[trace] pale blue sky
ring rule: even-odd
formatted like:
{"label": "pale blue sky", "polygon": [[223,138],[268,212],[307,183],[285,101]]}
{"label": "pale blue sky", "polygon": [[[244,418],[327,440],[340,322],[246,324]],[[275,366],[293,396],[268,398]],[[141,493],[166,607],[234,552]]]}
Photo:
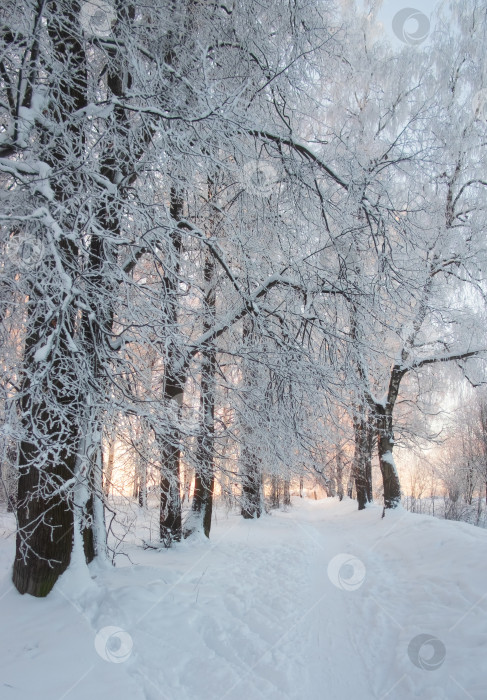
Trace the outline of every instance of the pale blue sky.
{"label": "pale blue sky", "polygon": [[[435,9],[443,3],[443,0],[384,0],[383,4],[378,16],[378,19],[384,27],[384,30],[391,40],[394,45],[401,46],[401,42],[397,39],[392,30],[392,21],[394,16],[401,10],[405,8],[411,8],[420,11],[430,18]],[[417,24],[412,19],[407,29],[413,33],[417,27]],[[420,45],[426,44],[427,40]]]}

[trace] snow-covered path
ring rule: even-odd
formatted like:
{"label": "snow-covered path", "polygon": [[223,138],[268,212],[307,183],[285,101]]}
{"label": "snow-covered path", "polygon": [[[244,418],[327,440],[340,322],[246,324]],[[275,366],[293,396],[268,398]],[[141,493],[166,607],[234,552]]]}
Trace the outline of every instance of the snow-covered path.
{"label": "snow-covered path", "polygon": [[211,542],[187,542],[165,553],[132,548],[131,556],[139,565],[90,570],[94,579],[82,594],[68,577],[61,580],[52,596],[43,601],[22,598],[10,588],[7,568],[12,549],[0,548],[6,573],[1,589],[0,692],[1,699],[94,700],[108,697],[123,700],[343,700],[356,699],[486,700],[485,662],[487,657],[487,597],[486,532],[471,526],[412,515],[400,510],[382,519],[378,506],[358,514],[355,503],[330,501],[298,501],[288,513],[280,512],[251,523],[233,515],[218,518]]}

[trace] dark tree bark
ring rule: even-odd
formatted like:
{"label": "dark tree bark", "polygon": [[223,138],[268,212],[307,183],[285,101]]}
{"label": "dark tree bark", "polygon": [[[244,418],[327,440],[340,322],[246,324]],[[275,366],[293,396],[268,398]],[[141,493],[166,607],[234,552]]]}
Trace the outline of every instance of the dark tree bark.
{"label": "dark tree bark", "polygon": [[165,547],[170,547],[173,542],[180,541],[182,536],[182,523],[180,481],[180,438],[179,419],[184,394],[185,368],[181,368],[181,358],[175,343],[175,338],[177,334],[180,256],[182,247],[181,232],[177,225],[183,214],[183,198],[172,187],[170,212],[174,227],[170,237],[170,249],[168,253],[168,262],[163,280],[165,308],[165,319],[167,326],[167,334],[170,339],[166,360],[163,396],[164,404],[174,406],[174,418],[171,425],[164,435],[156,435],[161,451],[161,474],[160,489],[161,493],[160,510],[160,538]]}
{"label": "dark tree bark", "polygon": [[256,456],[250,451],[244,448],[243,453],[243,462],[245,465],[245,472],[242,479],[242,502],[241,515],[246,519],[260,518],[262,511],[262,477],[260,467],[260,462]]}
{"label": "dark tree bark", "polygon": [[[76,312],[72,303],[65,304],[69,292],[52,293],[60,313],[55,318],[48,314],[53,298],[48,298],[49,292],[33,284],[29,295],[28,310],[28,335],[25,342],[21,396],[23,438],[20,445],[17,508],[18,529],[13,574],[13,582],[18,591],[36,596],[46,596],[69,564],[72,548],[74,517],[70,489],[65,486],[74,475],[80,438],[78,384],[70,340],[74,337]],[[86,64],[83,46],[78,39],[78,3],[73,3],[69,10],[59,7],[57,2],[49,2],[46,7],[40,2],[36,26],[41,32],[42,14],[46,8],[49,13],[47,24],[52,47],[53,67],[48,79],[52,81],[51,98],[56,107],[52,112],[61,129],[50,139],[46,157],[53,173],[51,184],[56,202],[62,207],[70,196],[69,189],[79,185],[73,166],[82,152],[83,138],[71,115],[86,106]],[[46,359],[49,366],[48,379],[39,369],[35,354],[46,338],[48,328],[57,335],[57,343]],[[77,248],[71,239],[63,238],[58,243],[64,265],[71,270],[76,269]],[[42,262],[46,280],[52,276],[54,262],[47,257]],[[71,231],[75,220],[68,207],[63,223],[66,231]],[[33,84],[26,92],[23,106],[30,107]],[[65,65],[64,75],[58,76],[56,66]],[[33,62],[36,41],[30,53]]]}
{"label": "dark tree bark", "polygon": [[280,504],[280,478],[276,475],[272,475],[271,480],[270,507],[274,509],[279,508]]}
{"label": "dark tree bark", "polygon": [[366,405],[364,404],[357,407],[354,419],[354,433],[355,441],[354,450],[353,473],[359,510],[365,509],[367,503],[372,501],[372,474],[371,470],[372,458],[373,429]]}
{"label": "dark tree bark", "polygon": [[384,492],[384,509],[390,509],[398,506],[401,499],[401,491],[399,479],[393,456],[394,443],[393,420],[393,412],[399,391],[400,383],[406,371],[401,365],[394,365],[391,372],[387,396],[385,403],[375,403],[374,413],[377,429],[377,440],[380,470],[382,475]]}
{"label": "dark tree bark", "polygon": [[395,508],[400,503],[401,497],[401,492],[399,479],[393,458],[394,438],[392,422],[392,415],[379,406],[377,419],[378,431],[378,445],[379,463],[383,481],[384,495],[384,505],[385,509]]}
{"label": "dark tree bark", "polygon": [[[169,264],[164,277],[164,293],[166,301],[166,313],[168,328],[172,331],[173,337],[170,341],[166,361],[164,393],[163,397],[164,403],[175,405],[175,421],[166,434],[157,438],[161,448],[161,472],[160,535],[161,541],[167,548],[182,538],[182,531],[180,456],[180,432],[178,424],[184,392],[185,375],[191,358],[187,356],[183,359],[174,344],[174,336],[177,332],[179,274],[182,244],[180,223],[183,213],[183,199],[179,190],[173,186],[170,195],[170,212],[174,227],[171,237],[171,249],[169,253]],[[192,0],[185,0],[181,3],[171,2],[169,6],[171,11],[180,23],[179,31],[175,34],[169,31],[167,39],[169,47],[165,54],[165,63],[173,68],[177,67],[181,46],[185,45],[185,51],[192,51],[196,31],[198,4]],[[200,497],[208,503],[208,493],[213,490],[212,478],[208,481],[205,475],[198,485],[198,504]],[[181,94],[187,93],[185,98],[187,105],[191,99],[185,83],[181,81],[180,86]],[[171,72],[170,80],[171,84],[175,83],[177,70]]]}
{"label": "dark tree bark", "polygon": [[[262,513],[262,473],[260,459],[258,453],[258,447],[254,443],[251,419],[244,416],[242,420],[242,440],[241,463],[242,495],[242,502],[241,515],[246,519],[259,518]],[[249,359],[245,359],[243,365],[243,379],[245,387],[251,390],[256,381],[255,372]],[[250,345],[254,336],[254,323],[252,317],[247,314],[243,320],[243,340]]]}
{"label": "dark tree bark", "polygon": [[291,504],[290,486],[290,482],[289,479],[284,479],[283,484],[283,502],[285,506],[290,506]]}
{"label": "dark tree bark", "polygon": [[352,477],[350,476],[347,483],[347,494],[348,498],[353,499],[353,495],[354,481]]}
{"label": "dark tree bark", "polygon": [[182,534],[182,523],[180,481],[180,432],[178,424],[183,397],[184,385],[181,378],[166,372],[165,381],[164,398],[165,402],[173,402],[176,407],[174,421],[167,433],[157,438],[160,447],[161,463],[161,473],[160,490],[161,494],[160,507],[160,538],[165,547],[170,547],[173,542],[180,541]]}
{"label": "dark tree bark", "polygon": [[[213,503],[214,473],[214,440],[216,353],[215,346],[211,343],[202,349],[200,400],[200,431],[196,455],[195,482],[191,519],[185,533],[185,538],[202,525],[203,531],[207,538],[210,534]],[[205,256],[204,275],[205,292],[204,307],[203,332],[210,330],[214,324],[216,307],[215,270],[215,260],[208,250]]]}
{"label": "dark tree bark", "polygon": [[147,467],[146,462],[142,461],[139,465],[139,477],[138,500],[138,504],[140,508],[145,508],[147,505]]}
{"label": "dark tree bark", "polygon": [[[395,363],[391,370],[387,395],[384,403],[375,402],[371,396],[366,397],[373,412],[377,431],[378,453],[384,488],[384,510],[397,507],[401,499],[401,491],[399,479],[393,456],[394,442],[393,419],[393,413],[402,379],[409,370],[440,362],[449,362],[469,359],[478,355],[480,351],[467,351],[463,353],[451,354],[423,359],[407,364],[411,350],[404,348],[401,355],[402,364]],[[414,335],[421,326],[426,312],[424,311],[417,317]],[[408,344],[412,346],[412,341]]]}
{"label": "dark tree bark", "polygon": [[369,419],[367,427],[367,441],[365,455],[365,468],[366,490],[367,500],[370,504],[373,500],[373,493],[372,470],[372,454],[374,439],[373,427]]}
{"label": "dark tree bark", "polygon": [[[71,338],[75,338],[77,309],[68,308],[58,323],[60,340],[56,349],[65,376],[59,384],[64,414],[70,414],[66,406],[72,388],[73,411],[65,434],[61,431],[52,434],[63,446],[58,452],[60,459],[65,462],[61,475],[55,475],[61,497],[66,501],[72,497],[62,487],[62,481],[73,475],[75,465],[80,473],[77,477],[89,487],[89,498],[85,504],[69,503],[68,510],[75,508],[83,526],[83,538],[86,560],[90,562],[105,543],[97,540],[104,537],[104,526],[101,445],[101,412],[98,399],[105,393],[104,363],[110,355],[108,340],[112,332],[114,287],[108,280],[107,270],[116,263],[112,240],[120,234],[124,188],[130,185],[136,177],[133,165],[141,155],[144,145],[139,146],[139,153],[133,153],[129,122],[125,109],[117,105],[107,123],[108,130],[112,138],[100,156],[100,175],[115,186],[98,199],[95,214],[96,225],[91,232],[87,266],[84,271],[85,289],[90,308],[85,308],[82,314],[77,342],[83,352],[74,358]],[[77,37],[83,36],[79,24],[80,2],[64,4],[52,1],[44,4],[49,14],[47,26],[52,45],[54,64],[67,66],[60,78],[55,67],[53,71],[55,86],[51,92],[53,112],[62,129],[50,137],[47,161],[54,174],[51,180],[56,200],[63,204],[84,186],[78,174],[84,157],[84,137],[79,122],[69,117],[86,106],[86,63],[82,45]],[[107,85],[109,93],[120,97],[130,83],[130,77],[124,69],[121,49],[116,44],[106,49],[108,58]],[[59,246],[65,268],[71,272],[76,271],[78,251],[70,236],[60,241]],[[41,341],[42,318],[37,330],[27,339],[25,367],[30,367],[29,351]],[[81,358],[85,364],[82,368],[89,380],[86,387],[76,389],[76,372],[74,368]],[[134,17],[133,6],[118,3],[118,18],[126,22]],[[21,448],[21,466],[37,459],[27,441]],[[28,409],[41,418],[45,425],[55,425],[41,405],[38,410],[32,405]],[[65,231],[75,231],[77,210],[61,222]],[[73,519],[66,512],[64,526],[72,533],[63,539],[72,540]],[[69,555],[63,551],[59,573],[69,564]],[[31,308],[37,308],[37,320],[42,299],[33,297]],[[32,487],[24,480],[19,482],[19,489]],[[56,365],[57,358],[49,357],[48,361]],[[49,452],[43,449],[44,458]]]}
{"label": "dark tree bark", "polygon": [[[123,107],[115,105],[111,119],[107,124],[110,136],[100,158],[100,175],[113,185],[113,189],[105,194],[96,212],[96,225],[91,236],[86,274],[88,294],[91,298],[90,309],[84,311],[82,318],[82,338],[92,383],[98,396],[104,395],[107,382],[103,361],[108,362],[112,352],[108,343],[113,330],[114,314],[113,301],[116,297],[117,283],[111,280],[108,270],[117,266],[117,256],[113,242],[122,235],[122,205],[126,188],[136,180],[134,166],[142,153],[150,131],[133,152],[131,125],[127,112]],[[98,444],[93,446],[94,456],[89,461],[89,476],[90,492],[86,508],[87,519],[83,534],[86,561],[90,563],[105,546],[105,541],[97,543],[97,537],[105,537],[104,506],[103,476],[100,472],[101,466],[102,432],[101,411],[95,408],[88,419],[87,431],[97,438]],[[107,83],[108,94],[121,98],[132,85],[132,77],[126,67],[123,52],[115,42],[108,48]],[[118,21],[113,30],[116,37],[119,33],[120,22],[128,26],[135,18],[134,6],[130,3],[118,2],[116,6]],[[82,460],[88,455],[81,455]]]}
{"label": "dark tree bark", "polygon": [[337,493],[339,500],[342,501],[344,496],[343,483],[343,453],[341,447],[337,447],[336,456],[335,455],[336,463],[336,473]]}

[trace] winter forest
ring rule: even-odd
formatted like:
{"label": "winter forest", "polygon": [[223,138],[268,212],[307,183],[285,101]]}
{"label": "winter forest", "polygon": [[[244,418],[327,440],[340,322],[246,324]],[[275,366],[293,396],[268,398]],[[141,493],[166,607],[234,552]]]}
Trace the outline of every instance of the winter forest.
{"label": "winter forest", "polygon": [[3,0],[0,20],[0,699],[232,700],[485,699],[487,492],[487,6],[483,0],[426,0],[411,8],[401,0],[16,0]]}

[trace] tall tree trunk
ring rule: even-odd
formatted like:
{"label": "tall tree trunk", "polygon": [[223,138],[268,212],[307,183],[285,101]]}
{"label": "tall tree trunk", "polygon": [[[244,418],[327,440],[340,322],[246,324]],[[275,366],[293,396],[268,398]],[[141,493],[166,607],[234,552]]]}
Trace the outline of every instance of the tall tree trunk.
{"label": "tall tree trunk", "polygon": [[[248,419],[243,415],[242,423],[241,477],[242,481],[242,500],[241,515],[246,519],[259,518],[262,513],[262,473],[260,459],[258,453],[258,448],[253,441],[253,429],[251,423],[252,418]],[[256,382],[255,373],[250,360],[245,359],[243,365],[243,382],[250,395]],[[246,315],[243,319],[243,341],[250,346],[254,336],[253,327],[254,323],[251,315]],[[249,401],[249,405],[253,402]]]}
{"label": "tall tree trunk", "polygon": [[372,454],[374,439],[374,433],[371,416],[369,416],[367,421],[366,436],[365,464],[366,493],[368,502],[372,504],[373,498],[372,466]]}
{"label": "tall tree trunk", "polygon": [[260,461],[254,451],[245,446],[242,451],[242,461],[245,466],[242,478],[242,502],[241,515],[246,519],[259,518],[262,513],[262,477]]}
{"label": "tall tree trunk", "polygon": [[[395,364],[392,368],[386,401],[382,403],[376,403],[374,407],[374,417],[376,421],[379,462],[382,476],[384,492],[384,511],[397,507],[400,503],[401,497],[401,491],[399,478],[393,456],[394,441],[393,424],[393,411],[398,395],[401,381],[407,370],[403,364]],[[408,354],[403,350],[403,363],[406,361]]]}
{"label": "tall tree trunk", "polygon": [[113,420],[110,436],[108,447],[108,451],[106,467],[104,477],[104,484],[103,488],[106,498],[109,494],[112,480],[115,456],[115,445],[116,437],[115,424],[115,420]]}
{"label": "tall tree trunk", "polygon": [[170,547],[172,543],[180,541],[182,534],[182,521],[180,484],[180,433],[179,424],[180,414],[184,393],[184,386],[181,378],[170,373],[166,369],[164,395],[165,403],[174,407],[171,423],[164,435],[156,437],[160,449],[161,465],[160,492],[160,537],[162,544],[166,547]]}
{"label": "tall tree trunk", "polygon": [[336,456],[336,473],[337,493],[339,500],[342,501],[344,496],[343,481],[343,455],[341,447],[337,447]]}
{"label": "tall tree trunk", "polygon": [[170,425],[163,435],[156,435],[160,448],[161,459],[160,504],[160,538],[165,547],[170,547],[173,542],[181,541],[182,531],[180,456],[180,432],[179,423],[184,394],[185,375],[178,366],[180,359],[175,338],[178,333],[178,302],[180,258],[182,245],[181,234],[178,225],[183,213],[183,200],[181,195],[176,192],[175,188],[171,188],[171,199],[170,212],[174,227],[170,237],[170,248],[168,252],[168,262],[163,280],[165,309],[165,320],[167,329],[168,343],[164,381],[163,399],[164,405],[172,408],[172,416]]}
{"label": "tall tree trunk", "polygon": [[142,508],[147,508],[147,465],[143,457],[139,455],[139,465],[138,463],[139,474],[138,504]]}
{"label": "tall tree trunk", "polygon": [[[77,312],[69,289],[61,289],[47,285],[43,288],[33,282],[29,296],[27,325],[29,330],[25,343],[21,392],[23,438],[19,450],[19,477],[18,481],[16,554],[13,569],[13,583],[19,592],[41,597],[47,595],[69,564],[72,550],[74,521],[72,495],[80,434],[80,392],[72,344]],[[84,48],[78,39],[80,35],[76,2],[68,12],[65,8],[61,11],[56,2],[39,5],[38,27],[44,10],[48,10],[47,26],[52,45],[53,65],[47,68],[47,80],[51,81],[51,100],[56,106],[54,113],[60,127],[49,143],[47,158],[52,172],[51,185],[56,201],[65,212],[61,227],[68,232],[75,230],[74,214],[67,205],[70,187],[77,189],[80,184],[74,167],[66,164],[66,153],[70,153],[71,163],[78,164],[83,148],[83,134],[70,116],[85,107],[87,82]],[[75,271],[77,266],[77,248],[70,236],[58,241],[58,256],[67,271]],[[57,338],[44,363],[39,363],[35,353],[46,343],[49,336]],[[41,273],[47,281],[53,278],[54,260],[46,256],[41,262]],[[60,77],[56,66],[65,65],[65,73]],[[45,362],[49,365],[49,375],[46,379]],[[57,315],[53,317],[51,309],[57,307]],[[29,101],[22,106],[30,107],[31,87]]]}
{"label": "tall tree trunk", "polygon": [[271,492],[270,496],[271,508],[275,509],[279,508],[280,504],[280,481],[278,475],[271,475]]}
{"label": "tall tree trunk", "polygon": [[203,360],[200,403],[201,409],[201,423],[196,456],[195,483],[192,507],[191,531],[188,527],[185,537],[202,526],[203,531],[207,538],[210,534],[213,503],[214,473],[214,420],[215,398],[215,375],[216,359],[214,350],[205,351],[206,356]]}
{"label": "tall tree trunk", "polygon": [[347,494],[348,498],[353,499],[353,495],[354,481],[352,477],[351,473],[350,473],[347,484]]}
{"label": "tall tree trunk", "polygon": [[[170,212],[174,228],[170,237],[170,249],[168,253],[168,262],[163,280],[164,288],[165,312],[168,331],[168,348],[166,359],[163,399],[165,405],[173,408],[173,421],[164,435],[156,435],[156,439],[160,446],[161,462],[160,497],[160,539],[164,546],[170,547],[173,542],[181,541],[182,533],[180,454],[180,433],[179,422],[184,393],[186,367],[182,369],[179,365],[181,359],[172,335],[177,334],[179,273],[182,244],[181,233],[178,225],[182,217],[184,201],[179,188],[172,185],[170,195]],[[186,0],[181,3],[173,1],[167,6],[180,24],[178,32],[168,32],[166,39],[168,48],[164,56],[166,64],[174,68],[178,62],[178,48],[193,37],[195,29],[195,13],[198,5],[192,0]],[[175,82],[178,71],[174,69],[170,78],[171,83]],[[182,91],[186,89],[182,81]]]}
{"label": "tall tree trunk", "polygon": [[[91,487],[85,507],[87,515],[87,528],[83,533],[86,561],[90,562],[98,553],[105,551],[106,539],[104,516],[104,491],[101,465],[103,408],[99,407],[99,396],[105,396],[108,382],[105,364],[109,364],[112,351],[110,346],[115,312],[114,307],[119,281],[109,272],[118,268],[116,241],[121,237],[123,222],[123,208],[128,189],[137,179],[136,165],[143,153],[154,131],[146,124],[136,139],[129,111],[119,105],[115,105],[112,114],[106,121],[108,138],[99,160],[101,177],[112,185],[100,198],[95,214],[96,225],[92,228],[86,273],[87,281],[87,293],[90,298],[90,307],[83,312],[81,324],[83,345],[91,379],[90,385],[94,394],[92,401],[93,408],[88,419],[86,430],[91,431],[91,444],[96,438],[97,444],[92,446],[96,458],[90,460],[89,483]],[[120,44],[116,41],[105,48],[108,61],[106,74],[108,95],[122,98],[132,86],[132,76],[127,66],[122,40]],[[118,38],[135,20],[135,5],[118,0],[115,4],[117,19],[113,32]],[[80,460],[86,459],[86,455],[80,455]]]}
{"label": "tall tree trunk", "polygon": [[285,506],[290,506],[291,504],[290,485],[290,483],[289,479],[284,479],[283,486],[283,502]]}
{"label": "tall tree trunk", "polygon": [[353,473],[355,484],[359,511],[365,509],[367,503],[371,501],[372,497],[371,468],[372,434],[372,427],[366,404],[358,405],[356,414],[354,418],[354,435],[355,439],[354,450]]}
{"label": "tall tree trunk", "polygon": [[[131,133],[130,122],[125,109],[117,105],[113,111],[113,121],[110,125],[111,139],[100,156],[100,175],[115,187],[104,196],[96,212],[96,223],[91,236],[86,274],[88,284],[87,291],[90,298],[90,309],[85,310],[82,317],[82,340],[88,365],[87,370],[91,378],[94,395],[91,402],[93,407],[88,417],[86,430],[92,434],[88,442],[93,443],[96,435],[97,444],[91,444],[95,453],[102,449],[102,425],[98,397],[104,396],[107,386],[106,372],[103,363],[108,363],[111,352],[108,341],[113,330],[114,314],[113,301],[116,297],[117,283],[110,279],[107,270],[116,268],[117,256],[113,242],[121,236],[122,220],[122,205],[121,176],[130,178],[126,185],[135,178],[133,171],[133,150],[130,143]],[[86,455],[80,455],[80,459],[89,459],[89,474],[90,492],[85,506],[87,517],[83,537],[86,561],[91,562],[99,551],[105,548],[103,541],[97,549],[96,537],[100,537],[104,527],[104,490],[96,487],[100,480],[97,470],[98,458],[91,459]],[[110,61],[107,73],[107,86],[110,94],[120,98],[131,85],[131,76],[125,69],[123,57],[119,48],[115,45],[107,50]],[[131,4],[118,9],[120,19],[132,21],[135,13]],[[103,522],[96,522],[101,515]]]}
{"label": "tall tree trunk", "polygon": [[401,492],[399,479],[393,456],[394,440],[392,416],[392,408],[388,406],[377,405],[378,450],[380,470],[382,475],[384,492],[384,509],[392,509],[399,505],[401,498]]}
{"label": "tall tree trunk", "polygon": [[133,491],[133,497],[138,503],[139,507],[146,507],[147,503],[147,461],[145,453],[146,435],[146,431],[144,428],[144,420],[136,421],[135,427],[135,431],[132,444],[135,452]]}
{"label": "tall tree trunk", "polygon": [[[202,349],[200,400],[200,428],[196,456],[195,483],[192,507],[192,512],[185,531],[185,538],[193,532],[202,529],[207,538],[210,534],[213,502],[214,474],[214,439],[216,356],[216,350],[213,343]],[[205,254],[204,277],[205,290],[204,305],[203,333],[210,330],[215,321],[216,303],[215,270],[215,263],[213,257],[209,251]],[[210,236],[214,227],[210,223]],[[212,186],[209,190],[210,200],[212,193]]]}

